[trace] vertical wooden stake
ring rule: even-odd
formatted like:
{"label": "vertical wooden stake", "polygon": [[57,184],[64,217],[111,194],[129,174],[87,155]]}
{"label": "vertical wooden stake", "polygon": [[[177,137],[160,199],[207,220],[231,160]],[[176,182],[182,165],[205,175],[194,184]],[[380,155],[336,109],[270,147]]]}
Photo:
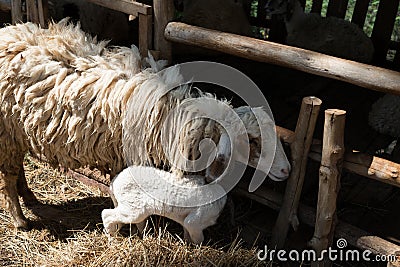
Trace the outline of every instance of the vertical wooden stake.
{"label": "vertical wooden stake", "polygon": [[[344,136],[345,118],[346,112],[342,110],[330,109],[325,111],[325,118],[322,155],[319,173],[319,189],[315,228],[314,236],[309,243],[312,248],[316,251],[318,258],[322,250],[328,249],[332,244],[336,220],[336,205],[337,197],[340,186],[340,178],[342,169],[344,154]],[[330,266],[331,262],[326,258],[321,262],[313,262],[312,266]]]}
{"label": "vertical wooden stake", "polygon": [[22,11],[21,7],[22,5],[21,0],[11,0],[11,10],[12,20],[12,24],[14,24],[22,22]]}
{"label": "vertical wooden stake", "polygon": [[39,14],[37,5],[35,0],[26,0],[27,17],[27,21],[28,21],[35,23],[39,23]]}
{"label": "vertical wooden stake", "polygon": [[148,56],[148,51],[153,48],[152,47],[152,15],[148,15],[142,14],[139,13],[139,48],[141,55],[143,58]]}
{"label": "vertical wooden stake", "polygon": [[40,24],[42,28],[47,28],[48,18],[48,0],[38,0],[37,3],[38,3],[39,21]]}
{"label": "vertical wooden stake", "polygon": [[160,58],[165,59],[171,62],[172,58],[171,44],[165,39],[164,35],[164,31],[167,24],[169,22],[173,19],[174,13],[174,9],[173,0],[153,0],[154,18],[154,49],[160,51]]}
{"label": "vertical wooden stake", "polygon": [[298,220],[297,212],[305,174],[307,161],[316,122],[322,101],[315,97],[305,97],[303,100],[300,112],[295,131],[295,135],[293,143],[291,145],[292,163],[292,169],[286,188],[282,206],[275,225],[272,236],[271,245],[279,249],[283,248],[285,243],[290,223],[296,231],[299,223]]}

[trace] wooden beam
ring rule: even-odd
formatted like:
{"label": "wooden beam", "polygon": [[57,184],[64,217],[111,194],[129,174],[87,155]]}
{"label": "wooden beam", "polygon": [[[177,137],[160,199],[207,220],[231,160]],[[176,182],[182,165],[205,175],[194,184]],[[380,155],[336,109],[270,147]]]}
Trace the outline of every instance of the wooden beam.
{"label": "wooden beam", "polygon": [[96,180],[90,178],[86,175],[84,175],[75,171],[69,169],[67,173],[68,176],[73,178],[89,186],[97,188],[102,192],[110,195],[110,187]]}
{"label": "wooden beam", "polygon": [[[330,109],[325,111],[325,120],[323,138],[323,146],[321,164],[319,172],[319,185],[316,218],[314,235],[309,244],[316,252],[319,258],[322,251],[327,249],[332,246],[335,228],[337,222],[336,213],[337,198],[340,186],[340,180],[342,168],[344,151],[344,134],[345,118],[346,112],[342,110]],[[311,266],[331,266],[331,262],[325,254],[323,262],[313,262]]]}
{"label": "wooden beam", "polygon": [[[400,164],[381,158],[348,149],[347,148],[344,157],[343,168],[348,171],[355,174],[382,182],[393,186],[400,187]],[[313,144],[310,149],[309,157],[316,161],[321,161],[322,149],[320,145],[321,141],[314,139]],[[289,144],[293,142],[294,136],[294,132],[284,128],[277,126],[277,133],[284,142]]]}
{"label": "wooden beam", "polygon": [[26,0],[27,17],[27,21],[29,21],[37,24],[38,22],[39,24],[39,16],[38,7],[35,0]]}
{"label": "wooden beam", "polygon": [[117,0],[119,1],[111,0],[87,0],[87,1],[107,8],[122,12],[126,14],[137,16],[139,15],[137,14],[151,15],[152,13],[152,7],[138,2],[135,2],[127,0]]}
{"label": "wooden beam", "polygon": [[[352,173],[360,175],[364,177],[370,178],[393,186],[400,187],[400,164],[378,157],[365,154],[355,151],[346,151],[343,166],[344,169]],[[319,146],[313,146],[309,155],[310,158],[317,161],[321,161],[321,149],[315,148]]]}
{"label": "wooden beam", "polygon": [[148,51],[153,48],[152,47],[152,39],[153,35],[152,26],[152,16],[150,15],[139,14],[139,49],[142,57],[144,58],[148,56]]}
{"label": "wooden beam", "polygon": [[14,24],[22,22],[22,17],[23,19],[21,6],[22,5],[21,0],[11,0],[11,8],[12,24]]}
{"label": "wooden beam", "polygon": [[174,9],[173,0],[153,0],[154,16],[154,49],[160,52],[160,58],[165,59],[171,62],[172,58],[172,53],[171,44],[165,39],[164,34],[167,25],[173,18],[174,13]]}
{"label": "wooden beam", "polygon": [[271,244],[278,249],[283,249],[286,239],[290,224],[296,231],[299,223],[298,220],[297,212],[305,176],[308,155],[313,138],[313,135],[322,100],[314,97],[305,97],[303,100],[295,132],[293,143],[291,144],[292,160],[291,162],[292,170],[287,183],[283,204],[274,227]]}
{"label": "wooden beam", "polygon": [[41,27],[45,28],[47,27],[48,19],[48,0],[37,0],[38,2],[39,20],[39,24],[40,22]]}
{"label": "wooden beam", "polygon": [[170,41],[203,47],[254,60],[278,65],[325,77],[343,81],[373,90],[400,95],[400,73],[386,69],[326,55],[311,51],[270,42],[233,34],[221,32],[176,22],[170,22],[165,29],[165,37]]}

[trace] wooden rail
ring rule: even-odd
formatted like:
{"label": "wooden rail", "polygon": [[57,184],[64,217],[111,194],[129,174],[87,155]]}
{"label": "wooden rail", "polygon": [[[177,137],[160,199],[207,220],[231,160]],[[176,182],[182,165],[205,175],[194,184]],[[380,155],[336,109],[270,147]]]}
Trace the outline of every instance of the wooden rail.
{"label": "wooden rail", "polygon": [[221,32],[176,22],[170,22],[165,29],[165,38],[170,41],[207,48],[246,58],[257,61],[269,63],[291,68],[305,72],[354,84],[366,88],[378,91],[400,95],[400,73],[386,69],[343,59],[303,49],[283,45],[228,33]]}
{"label": "wooden rail", "polygon": [[121,12],[127,14],[131,15],[138,16],[138,14],[151,15],[152,13],[152,7],[148,5],[142,4],[142,3],[125,0],[117,0],[119,1],[111,0],[87,0],[87,1],[101,6]]}
{"label": "wooden rail", "polygon": [[[381,158],[374,156],[347,149],[344,156],[343,168],[352,173],[356,174],[398,187],[400,187],[400,164]],[[314,139],[314,145],[312,145],[308,157],[316,161],[321,161],[322,150],[321,145],[321,141]],[[277,132],[284,142],[291,144],[294,138],[294,132],[284,128],[277,126]]]}

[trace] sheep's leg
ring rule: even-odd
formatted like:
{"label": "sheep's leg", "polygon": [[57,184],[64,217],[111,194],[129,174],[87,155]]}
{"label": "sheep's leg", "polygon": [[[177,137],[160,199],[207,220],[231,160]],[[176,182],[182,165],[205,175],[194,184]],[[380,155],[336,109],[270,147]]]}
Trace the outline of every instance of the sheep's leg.
{"label": "sheep's leg", "polygon": [[30,189],[28,186],[25,175],[25,174],[22,162],[20,168],[17,184],[18,195],[22,197],[25,204],[25,205],[30,206],[34,205],[38,203],[38,201],[34,194]]}
{"label": "sheep's leg", "polygon": [[137,223],[136,224],[137,229],[139,234],[142,235],[146,226],[146,218],[144,221]]}
{"label": "sheep's leg", "polygon": [[183,226],[184,232],[184,240],[188,242],[191,242],[190,234],[188,230],[184,227]]}
{"label": "sheep's leg", "polygon": [[17,185],[18,175],[13,175],[0,171],[0,190],[2,193],[2,197],[4,198],[4,202],[6,206],[6,208],[10,213],[14,220],[14,224],[17,229],[24,230],[30,230],[29,222],[24,216],[19,202],[17,189]]}

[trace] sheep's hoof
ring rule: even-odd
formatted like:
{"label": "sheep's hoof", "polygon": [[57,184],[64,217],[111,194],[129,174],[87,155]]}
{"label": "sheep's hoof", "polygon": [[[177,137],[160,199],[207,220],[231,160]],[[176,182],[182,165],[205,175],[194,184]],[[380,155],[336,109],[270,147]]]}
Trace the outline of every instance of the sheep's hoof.
{"label": "sheep's hoof", "polygon": [[27,232],[31,230],[32,230],[33,226],[32,228],[32,223],[28,220],[27,220],[24,222],[19,223],[16,227],[18,231]]}
{"label": "sheep's hoof", "polygon": [[27,199],[23,198],[23,199],[25,206],[29,208],[36,206],[40,204],[39,200],[35,197]]}

